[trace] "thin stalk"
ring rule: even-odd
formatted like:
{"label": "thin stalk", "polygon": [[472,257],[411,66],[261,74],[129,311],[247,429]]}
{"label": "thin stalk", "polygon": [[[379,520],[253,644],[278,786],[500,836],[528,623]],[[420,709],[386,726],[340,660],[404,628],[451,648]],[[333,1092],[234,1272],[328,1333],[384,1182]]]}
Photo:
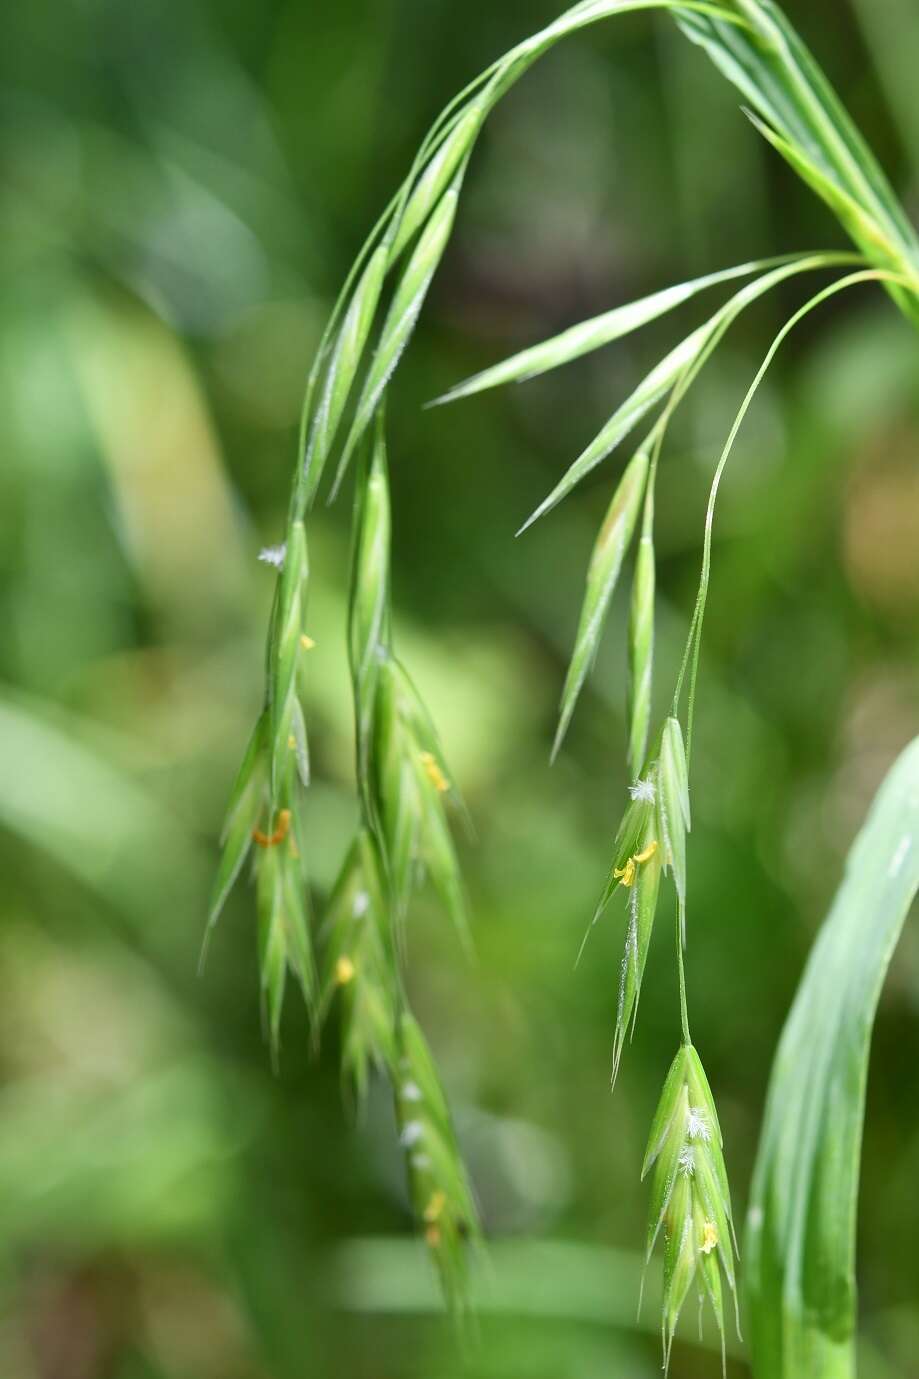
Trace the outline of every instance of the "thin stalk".
{"label": "thin stalk", "polygon": [[678,904],[676,920],[676,942],[681,1023],[682,1042],[688,1046],[692,1041],[690,1036],[684,957],[684,946],[685,916],[682,904]]}

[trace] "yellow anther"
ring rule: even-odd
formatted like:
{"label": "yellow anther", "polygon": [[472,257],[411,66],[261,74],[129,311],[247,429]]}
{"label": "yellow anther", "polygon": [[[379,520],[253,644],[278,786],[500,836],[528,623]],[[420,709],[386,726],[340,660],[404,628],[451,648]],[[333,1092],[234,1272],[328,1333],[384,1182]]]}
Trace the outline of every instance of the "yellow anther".
{"label": "yellow anther", "polygon": [[288,737],[287,742],[288,747],[291,751],[296,749],[296,737],[291,733]]}
{"label": "yellow anther", "polygon": [[705,1221],[703,1229],[703,1236],[701,1245],[701,1249],[704,1254],[709,1254],[717,1247],[719,1238],[716,1227],[712,1221]]}
{"label": "yellow anther", "polygon": [[630,857],[627,861],[624,867],[615,869],[613,873],[614,878],[619,879],[624,886],[630,887],[633,882],[636,868],[635,857]]}
{"label": "yellow anther", "polygon": [[439,792],[443,793],[449,790],[449,783],[432,753],[424,751],[420,753],[420,761],[430,781]]}
{"label": "yellow anther", "polygon": [[300,636],[300,645],[303,650],[308,651],[314,648],[316,644],[312,638],[305,634]]}
{"label": "yellow anther", "polygon": [[618,880],[627,888],[631,887],[635,879],[638,866],[648,861],[657,852],[658,844],[657,840],[652,840],[642,851],[630,857],[623,867],[613,869],[613,878]]}
{"label": "yellow anther", "polygon": [[429,1223],[425,1230],[425,1240],[428,1246],[432,1249],[436,1249],[441,1243],[441,1230],[438,1224],[434,1223]]}
{"label": "yellow anther", "polygon": [[355,974],[355,968],[353,962],[347,955],[340,956],[335,965],[335,977],[336,983],[340,986],[344,986],[351,982]]}
{"label": "yellow anther", "polygon": [[447,1197],[443,1190],[439,1189],[433,1192],[423,1213],[424,1220],[429,1223],[434,1223],[440,1218],[447,1203]]}

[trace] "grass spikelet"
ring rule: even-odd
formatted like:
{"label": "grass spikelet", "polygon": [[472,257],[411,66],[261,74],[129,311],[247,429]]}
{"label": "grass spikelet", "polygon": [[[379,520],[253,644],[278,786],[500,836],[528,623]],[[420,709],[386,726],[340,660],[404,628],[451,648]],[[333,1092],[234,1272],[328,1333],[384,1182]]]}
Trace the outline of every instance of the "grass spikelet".
{"label": "grass spikelet", "polygon": [[462,167],[433,211],[397,286],[382,328],[380,339],[366,377],[349,434],[341,455],[331,495],[337,492],[349,462],[373,417],[390,378],[411,336],[432,279],[448,242],[455,216],[462,173]]}
{"label": "grass spikelet", "polygon": [[202,962],[210,933],[243,866],[252,846],[253,835],[263,811],[268,781],[268,767],[266,750],[268,721],[267,712],[263,712],[256,724],[235,781],[221,836],[221,856],[212,891]]}
{"label": "grass spikelet", "polygon": [[573,652],[562,696],[560,718],[552,753],[554,759],[564,738],[583,684],[595,657],[609,605],[619,576],[624,556],[634,531],[648,474],[649,458],[646,451],[640,450],[629,463],[616,489],[594,547],[587,575],[587,586]]}
{"label": "grass spikelet", "polygon": [[[305,532],[302,521],[295,521],[290,528],[277,589],[275,611],[275,628],[270,657],[269,700],[271,752],[271,792],[274,799],[279,798],[283,778],[288,772],[291,751],[290,739],[295,727],[293,702],[298,692],[298,667],[305,653],[304,639],[307,635],[305,625],[306,597],[308,582],[308,562]],[[305,725],[302,725],[303,749],[305,753]]]}
{"label": "grass spikelet", "polygon": [[683,1044],[671,1065],[653,1121],[641,1177],[652,1174],[646,1261],[650,1258],[659,1235],[664,1235],[664,1291],[662,1325],[665,1369],[669,1367],[671,1346],[681,1309],[695,1280],[701,1303],[707,1297],[714,1313],[724,1349],[724,1326],[721,1273],[736,1301],[733,1224],[720,1127],[704,1070],[693,1045]]}
{"label": "grass spikelet", "polygon": [[356,488],[348,631],[350,664],[355,702],[359,784],[364,792],[368,789],[371,736],[376,705],[376,693],[381,663],[391,652],[389,569],[391,533],[391,518],[383,416],[379,415],[373,445],[362,468]]}
{"label": "grass spikelet", "polygon": [[419,1026],[409,1012],[403,1012],[399,1029],[399,1059],[394,1082],[396,1112],[401,1144],[405,1152],[413,1206],[451,1308],[461,1312],[465,1305],[467,1256],[466,1244],[479,1236],[478,1215],[441,1085],[429,1050]]}
{"label": "grass spikelet", "polygon": [[483,94],[471,102],[466,110],[462,112],[454,127],[431,157],[413,188],[401,217],[388,254],[389,265],[396,261],[407,244],[425,222],[452,179],[458,167],[469,151],[478,134],[489,103],[487,94]]}
{"label": "grass spikelet", "polygon": [[707,323],[694,331],[672,350],[652,369],[611,417],[595,438],[569,468],[561,480],[521,527],[519,535],[561,502],[582,479],[615,450],[648,412],[661,401],[687,369],[699,356],[712,331],[712,323]]}
{"label": "grass spikelet", "polygon": [[342,322],[326,373],[321,399],[310,433],[304,464],[310,492],[314,492],[319,483],[348,399],[354,384],[376,313],[388,264],[388,252],[384,243],[373,251],[355,288]]}
{"label": "grass spikelet", "polygon": [[405,914],[412,889],[428,874],[464,943],[468,943],[468,926],[459,868],[446,816],[445,802],[451,793],[444,759],[431,748],[430,738],[419,731],[419,722],[427,719],[410,679],[393,657],[380,664],[377,698],[375,790],[398,913]]}
{"label": "grass spikelet", "polygon": [[352,1080],[359,1104],[364,1101],[371,1067],[393,1069],[397,1060],[396,1044],[399,1002],[398,983],[391,937],[385,881],[376,845],[368,830],[362,828],[349,851],[327,907],[323,928],[323,965],[319,1014],[324,1018],[336,997],[339,1001],[342,1036],[342,1073]]}
{"label": "grass spikelet", "polygon": [[677,345],[651,370],[613,414],[595,438],[572,464],[559,482],[521,527],[521,533],[560,503],[580,481],[615,450],[641,420],[669,394],[673,394],[672,407],[682,399],[731,326],[747,307],[788,278],[799,274],[862,261],[851,254],[818,253],[794,258],[773,268],[739,290],[712,316]]}
{"label": "grass spikelet", "polygon": [[690,812],[687,767],[681,727],[677,718],[671,717],[666,720],[661,739],[657,773],[657,797],[656,801],[657,823],[664,867],[672,871],[681,908],[685,906],[686,888],[686,834],[690,826]]}
{"label": "grass spikelet", "polygon": [[638,547],[631,594],[628,636],[628,653],[629,675],[627,686],[627,715],[629,727],[627,760],[632,778],[637,778],[645,758],[651,711],[654,640],[655,580],[655,560],[653,536],[654,490],[652,474],[647,483],[642,529]]}
{"label": "grass spikelet", "polygon": [[272,833],[255,832],[255,840],[258,845],[255,862],[259,957],[265,1022],[274,1058],[278,1055],[282,1012],[288,968],[292,971],[300,983],[308,1009],[312,1012],[315,1006],[316,981],[306,904],[306,889],[297,836],[298,830],[291,809],[284,808],[272,821]]}
{"label": "grass spikelet", "polygon": [[446,803],[459,801],[433,723],[413,682],[394,654],[389,613],[390,508],[382,414],[377,421],[373,446],[359,477],[354,520],[355,529],[349,619],[349,644],[357,726],[358,775],[368,826],[379,832],[396,914],[404,918],[413,888],[428,874],[464,941],[469,938],[459,869],[446,816]]}
{"label": "grass spikelet", "polygon": [[777,266],[799,260],[802,255],[786,255],[751,262],[709,274],[662,290],[579,323],[536,345],[528,348],[459,383],[438,399],[434,405],[446,404],[508,383],[528,381],[629,335],[643,326],[675,309],[708,288],[738,278],[760,273]]}
{"label": "grass spikelet", "polygon": [[653,815],[648,819],[639,851],[634,855],[630,883],[627,887],[627,931],[620,975],[620,986],[614,1039],[611,1083],[615,1085],[627,1032],[634,1028],[647,955],[657,907],[661,872],[661,852],[656,836],[656,827]]}

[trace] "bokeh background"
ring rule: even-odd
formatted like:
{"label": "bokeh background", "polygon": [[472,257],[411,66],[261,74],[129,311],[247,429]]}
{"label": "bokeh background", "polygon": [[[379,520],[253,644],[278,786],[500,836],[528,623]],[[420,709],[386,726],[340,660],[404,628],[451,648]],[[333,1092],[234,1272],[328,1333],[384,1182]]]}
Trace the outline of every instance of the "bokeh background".
{"label": "bokeh background", "polygon": [[[478,958],[470,965],[434,905],[420,900],[410,930],[410,993],[438,1056],[493,1244],[477,1327],[460,1340],[446,1322],[410,1219],[387,1095],[378,1087],[357,1125],[341,1103],[334,1025],[315,1056],[299,1002],[288,1001],[277,1077],[260,1034],[251,896],[241,887],[227,909],[202,979],[195,974],[221,811],[260,696],[262,647],[272,583],[256,552],[281,537],[303,383],[320,328],[351,259],[441,104],[483,65],[558,11],[552,3],[425,0],[34,0],[3,15],[0,555],[0,1374],[11,1379],[646,1379],[660,1372],[654,1275],[635,1321],[647,1195],[637,1180],[646,1131],[679,1032],[668,914],[658,922],[635,1039],[612,1099],[607,1083],[622,925],[611,917],[573,968],[623,800],[624,599],[621,595],[566,748],[551,770],[547,757],[587,559],[619,464],[611,464],[518,542],[512,533],[637,379],[706,310],[703,303],[542,381],[437,411],[421,405],[463,376],[574,321],[672,282],[759,255],[841,244],[839,230],[739,114],[737,96],[664,18],[631,16],[570,39],[530,74],[492,118],[474,159],[457,231],[391,400],[397,639],[436,716],[478,835],[463,847]],[[874,787],[919,723],[919,352],[907,326],[883,296],[865,289],[822,309],[790,341],[750,415],[722,492],[698,711],[688,970],[695,1036],[719,1099],[738,1214],[742,1218],[771,1055],[801,967]],[[872,1059],[860,1231],[863,1379],[913,1374],[918,1350],[919,937],[908,925],[883,998]],[[771,335],[806,289],[791,284],[737,325],[674,428],[659,482],[659,695],[667,701],[695,589],[706,488],[727,427]],[[907,0],[793,0],[789,7],[915,214],[919,211],[919,26]],[[319,913],[355,820],[344,638],[348,497],[314,517],[311,870]],[[717,1354],[688,1327],[673,1356],[676,1379],[717,1374]],[[729,1375],[748,1374],[737,1344]]]}

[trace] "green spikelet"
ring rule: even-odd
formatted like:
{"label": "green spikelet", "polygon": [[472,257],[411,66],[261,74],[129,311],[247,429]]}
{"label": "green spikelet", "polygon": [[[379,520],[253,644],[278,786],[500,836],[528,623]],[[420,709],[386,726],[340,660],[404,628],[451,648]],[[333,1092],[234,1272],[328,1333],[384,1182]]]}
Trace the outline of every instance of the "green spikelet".
{"label": "green spikelet", "polygon": [[628,760],[631,777],[634,781],[639,775],[645,758],[651,710],[654,639],[655,561],[653,538],[653,523],[654,505],[653,479],[649,479],[646,492],[642,531],[638,546],[632,589],[628,635],[629,672],[627,713],[629,726]]}
{"label": "green spikelet", "polygon": [[417,1218],[424,1228],[425,1240],[435,1262],[450,1306],[460,1312],[465,1305],[467,1270],[467,1243],[479,1237],[478,1215],[442,1088],[429,1050],[416,1020],[406,1011],[399,1026],[399,1059],[394,1080],[396,1112],[401,1144],[406,1155],[412,1201]]}
{"label": "green spikelet", "polygon": [[662,1324],[665,1370],[668,1366],[677,1320],[694,1280],[701,1300],[708,1299],[718,1324],[724,1359],[724,1322],[722,1298],[722,1274],[736,1302],[735,1249],[731,1205],[723,1154],[722,1135],[709,1085],[695,1047],[684,1043],[671,1065],[653,1122],[641,1176],[652,1175],[646,1260],[649,1260],[660,1233],[664,1238],[664,1291]]}
{"label": "green spikelet", "polygon": [[359,1103],[364,1101],[371,1067],[392,1069],[396,1061],[396,1033],[399,1004],[398,978],[393,951],[386,886],[377,846],[368,830],[362,828],[349,851],[327,907],[323,928],[323,966],[319,1014],[324,1018],[337,994],[339,999],[342,1034],[342,1072],[352,1080]]}
{"label": "green spikelet", "polygon": [[553,749],[553,757],[557,754],[569,725],[580,692],[596,654],[609,606],[621,569],[624,556],[633,534],[648,473],[649,456],[641,449],[629,463],[616,489],[595,544],[587,576],[587,585],[573,652],[562,696],[560,718]]}

